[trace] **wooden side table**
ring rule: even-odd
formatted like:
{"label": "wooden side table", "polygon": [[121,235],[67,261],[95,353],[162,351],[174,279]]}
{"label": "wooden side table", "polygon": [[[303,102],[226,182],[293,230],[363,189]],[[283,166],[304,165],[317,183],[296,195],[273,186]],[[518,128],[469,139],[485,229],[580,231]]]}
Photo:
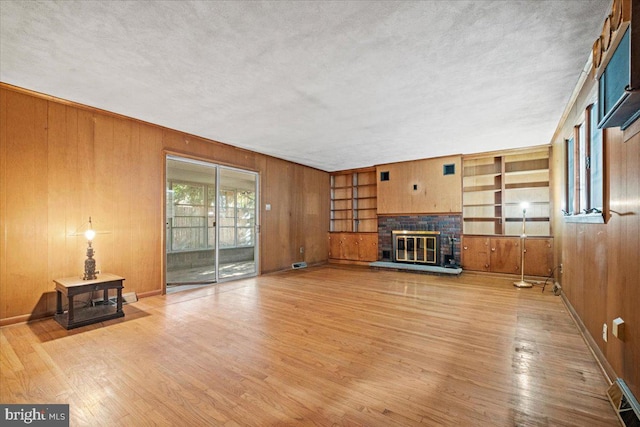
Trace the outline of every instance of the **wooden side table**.
{"label": "wooden side table", "polygon": [[[124,317],[124,313],[122,309],[123,301],[122,295],[123,283],[125,279],[119,276],[105,273],[99,275],[98,279],[88,280],[84,280],[80,277],[72,277],[57,279],[54,280],[57,294],[56,299],[57,304],[55,318],[59,323],[67,329],[70,329],[95,323],[114,318]],[[74,297],[77,295],[95,291],[103,291],[103,297],[104,305],[90,307],[74,308]],[[116,308],[109,304],[108,291],[112,288],[117,290]],[[62,307],[62,296],[68,297],[68,312],[64,313]]]}

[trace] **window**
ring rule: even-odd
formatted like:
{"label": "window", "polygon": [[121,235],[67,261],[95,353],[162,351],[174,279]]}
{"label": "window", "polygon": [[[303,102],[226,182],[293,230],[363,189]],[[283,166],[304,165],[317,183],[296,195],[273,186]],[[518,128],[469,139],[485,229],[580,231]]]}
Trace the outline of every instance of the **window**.
{"label": "window", "polygon": [[[172,217],[169,247],[171,251],[183,251],[207,249],[215,249],[216,206],[215,185],[175,181],[171,181],[168,201],[171,205],[173,213]],[[255,243],[255,191],[236,189],[222,189],[220,196],[220,217],[217,223],[219,227],[221,248],[236,247],[252,247]]]}
{"label": "window", "polygon": [[603,195],[604,191],[603,184],[603,142],[602,131],[596,126],[597,120],[596,114],[597,108],[594,104],[587,107],[585,111],[584,121],[575,127],[572,137],[566,141],[566,176],[565,217],[574,217],[589,214],[601,214],[603,209]]}
{"label": "window", "polygon": [[576,188],[575,183],[575,157],[576,159],[575,150],[575,141],[573,136],[566,143],[566,153],[567,165],[566,169],[567,173],[567,179],[566,204],[565,213],[573,214],[575,207],[574,200]]}
{"label": "window", "polygon": [[206,223],[205,210],[205,186],[201,184],[195,184],[176,182],[172,182],[170,189],[173,200],[173,217],[171,239],[171,251],[180,251],[197,249],[205,247],[207,243],[205,238],[204,227]]}
{"label": "window", "polygon": [[590,188],[589,209],[596,209],[600,211],[604,210],[603,194],[604,190],[603,171],[604,167],[603,144],[602,130],[597,127],[597,109],[594,103],[587,111],[590,118],[590,145],[589,149],[590,153],[589,171],[590,179]]}
{"label": "window", "polygon": [[237,208],[236,212],[237,220],[237,225],[236,229],[237,233],[236,240],[236,246],[253,246],[255,239],[255,193],[252,191],[240,191],[236,193],[236,200]]}
{"label": "window", "polygon": [[220,196],[220,247],[240,247],[253,246],[255,241],[255,192],[246,190],[232,189],[222,189]]}
{"label": "window", "polygon": [[578,200],[578,204],[576,212],[580,212],[582,209],[586,209],[588,205],[587,200],[588,191],[587,178],[589,154],[587,149],[586,126],[584,121],[583,123],[576,127],[577,146],[578,154],[576,161],[577,162],[576,167],[578,172],[577,181],[578,184],[576,200]]}

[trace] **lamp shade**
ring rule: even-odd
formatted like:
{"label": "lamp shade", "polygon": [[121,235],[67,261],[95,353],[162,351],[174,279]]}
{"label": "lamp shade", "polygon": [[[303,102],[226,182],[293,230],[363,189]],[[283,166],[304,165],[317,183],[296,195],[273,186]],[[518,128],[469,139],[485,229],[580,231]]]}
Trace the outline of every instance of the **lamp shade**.
{"label": "lamp shade", "polygon": [[92,241],[95,237],[96,234],[94,230],[90,229],[87,229],[84,234],[86,238],[88,241]]}

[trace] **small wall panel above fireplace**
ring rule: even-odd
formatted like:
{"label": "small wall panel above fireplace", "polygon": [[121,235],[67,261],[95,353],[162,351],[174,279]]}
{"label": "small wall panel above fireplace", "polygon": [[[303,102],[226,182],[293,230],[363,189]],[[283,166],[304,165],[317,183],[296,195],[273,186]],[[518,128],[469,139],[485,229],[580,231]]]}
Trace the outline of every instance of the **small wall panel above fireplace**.
{"label": "small wall panel above fireplace", "polygon": [[[462,197],[462,180],[461,176],[462,156],[448,156],[431,159],[427,159],[380,165],[376,167],[378,180],[377,185],[378,215],[429,214],[460,213],[462,209],[461,203]],[[444,174],[445,165],[454,170],[454,174]],[[380,180],[385,176],[387,180]]]}

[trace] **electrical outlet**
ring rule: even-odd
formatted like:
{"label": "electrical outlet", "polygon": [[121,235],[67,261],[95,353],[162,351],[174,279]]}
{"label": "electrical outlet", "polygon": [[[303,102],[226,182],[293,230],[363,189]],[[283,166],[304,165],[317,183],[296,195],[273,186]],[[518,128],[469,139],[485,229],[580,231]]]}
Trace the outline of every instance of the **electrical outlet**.
{"label": "electrical outlet", "polygon": [[624,321],[622,318],[618,317],[618,318],[614,319],[612,323],[612,334],[619,339],[623,341],[624,341]]}
{"label": "electrical outlet", "polygon": [[559,267],[560,273],[561,274],[563,274],[563,264],[561,263]]}
{"label": "electrical outlet", "polygon": [[300,248],[300,254],[303,254],[304,252],[304,248],[302,245]]}
{"label": "electrical outlet", "polygon": [[608,340],[608,328],[606,323],[603,324],[602,333],[602,337],[605,342],[609,341]]}

